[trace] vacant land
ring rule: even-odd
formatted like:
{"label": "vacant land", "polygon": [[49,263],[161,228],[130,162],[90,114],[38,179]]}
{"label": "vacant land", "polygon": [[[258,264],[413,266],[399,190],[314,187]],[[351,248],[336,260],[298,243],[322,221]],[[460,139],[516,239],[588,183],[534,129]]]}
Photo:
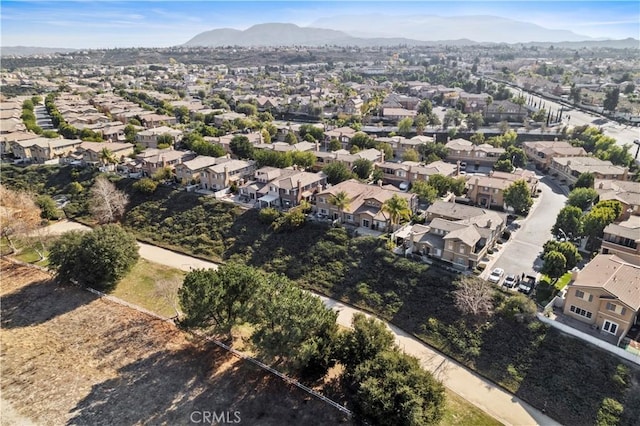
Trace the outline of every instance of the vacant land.
{"label": "vacant land", "polygon": [[9,263],[3,259],[0,264],[2,271],[1,291],[2,305],[1,353],[2,373],[1,379],[3,408],[8,401],[15,416],[22,416],[38,424],[189,424],[192,412],[238,412],[243,423],[266,425],[297,424],[336,424],[348,421],[335,409],[213,346],[189,341],[184,334],[171,325],[75,288],[57,286],[45,272]]}

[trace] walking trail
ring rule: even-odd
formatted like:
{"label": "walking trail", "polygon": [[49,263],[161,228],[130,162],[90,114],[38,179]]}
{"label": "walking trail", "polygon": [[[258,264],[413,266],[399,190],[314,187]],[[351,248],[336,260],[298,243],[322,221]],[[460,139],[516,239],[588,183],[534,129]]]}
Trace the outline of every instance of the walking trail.
{"label": "walking trail", "polygon": [[[386,323],[396,337],[396,342],[405,352],[418,358],[424,367],[433,373],[446,387],[506,425],[521,426],[530,426],[537,425],[550,426],[561,425],[542,412],[453,360],[435,351],[402,329]],[[205,261],[140,242],[140,256],[150,261],[187,271],[194,268],[217,268],[217,264]],[[326,306],[338,311],[338,324],[350,328],[353,315],[364,312],[331,298],[319,295]],[[57,234],[72,230],[86,230],[91,228],[74,222],[62,221],[49,227],[51,234]]]}

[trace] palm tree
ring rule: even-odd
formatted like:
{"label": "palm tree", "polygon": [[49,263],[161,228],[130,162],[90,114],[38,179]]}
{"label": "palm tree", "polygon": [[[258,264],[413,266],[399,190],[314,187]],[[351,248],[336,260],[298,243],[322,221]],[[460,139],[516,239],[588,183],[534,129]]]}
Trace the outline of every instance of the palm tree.
{"label": "palm tree", "polygon": [[329,203],[337,207],[340,213],[340,222],[343,222],[344,216],[344,210],[349,209],[349,195],[345,191],[341,191],[333,195],[329,199]]}
{"label": "palm tree", "polygon": [[391,226],[392,228],[396,225],[403,219],[407,220],[410,218],[411,212],[409,205],[408,200],[396,194],[394,194],[391,198],[386,200],[383,204],[382,211],[388,213],[390,217]]}
{"label": "palm tree", "polygon": [[99,157],[102,162],[105,166],[109,164],[115,164],[117,163],[117,159],[113,152],[108,149],[106,147],[101,150]]}

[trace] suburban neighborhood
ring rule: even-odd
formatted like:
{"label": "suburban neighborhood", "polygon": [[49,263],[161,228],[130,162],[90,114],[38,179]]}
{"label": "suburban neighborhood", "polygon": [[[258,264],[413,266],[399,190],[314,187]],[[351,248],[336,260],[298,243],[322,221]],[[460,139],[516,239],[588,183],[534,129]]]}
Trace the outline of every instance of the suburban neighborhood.
{"label": "suburban neighborhood", "polygon": [[[637,425],[640,414],[640,105],[640,60],[635,49],[524,45],[424,46],[401,43],[391,47],[191,47],[96,50],[2,57],[0,105],[3,352],[3,401],[15,416],[35,416],[19,399],[31,389],[21,378],[29,361],[14,360],[26,329],[55,326],[69,315],[92,324],[88,311],[101,299],[120,314],[100,313],[98,324],[121,318],[102,338],[157,320],[139,339],[158,339],[166,350],[196,345],[157,362],[144,358],[155,383],[174,366],[204,389],[211,383],[234,383],[223,389],[225,408],[203,407],[176,392],[163,407],[144,406],[145,415],[100,419],[100,409],[110,413],[108,390],[129,386],[143,394],[154,393],[135,376],[115,385],[132,365],[116,367],[102,383],[76,382],[87,400],[72,403],[52,424],[206,423],[199,409],[228,410],[215,423],[278,424],[266,412],[233,393],[241,387],[285,418],[280,424],[496,424]],[[130,346],[116,343],[77,362],[97,365]],[[188,389],[187,378],[169,372],[169,385]],[[36,312],[45,297],[52,297],[50,318]],[[179,417],[172,404],[188,404],[191,419]],[[152,340],[130,353],[149,356]],[[27,284],[25,270],[38,275],[39,282]],[[206,374],[195,366],[209,358]],[[142,376],[147,365],[136,365],[134,374]],[[210,379],[208,368],[225,379]]]}

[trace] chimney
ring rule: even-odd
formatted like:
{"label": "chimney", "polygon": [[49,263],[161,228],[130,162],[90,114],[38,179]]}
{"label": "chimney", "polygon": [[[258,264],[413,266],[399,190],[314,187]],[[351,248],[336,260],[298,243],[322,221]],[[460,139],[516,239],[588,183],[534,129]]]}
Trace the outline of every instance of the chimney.
{"label": "chimney", "polygon": [[573,268],[573,270],[571,272],[571,281],[575,281],[574,282],[578,279],[579,275],[579,271],[578,268]]}
{"label": "chimney", "polygon": [[228,185],[229,181],[229,175],[228,168],[225,164],[224,169],[224,186],[226,187]]}
{"label": "chimney", "polygon": [[599,189],[603,189],[604,185],[603,181],[602,183],[601,181],[599,184]]}
{"label": "chimney", "polygon": [[475,180],[475,185],[479,185],[479,177],[476,177]]}
{"label": "chimney", "polygon": [[379,187],[382,187],[382,181],[380,178],[377,182]]}
{"label": "chimney", "polygon": [[301,180],[297,180],[297,193],[296,200],[298,204],[301,200],[302,198],[302,185]]}
{"label": "chimney", "polygon": [[491,229],[492,225],[492,221],[493,220],[489,219],[487,221],[487,228]]}
{"label": "chimney", "polygon": [[320,151],[320,145],[319,141],[316,141],[315,148],[316,152]]}

